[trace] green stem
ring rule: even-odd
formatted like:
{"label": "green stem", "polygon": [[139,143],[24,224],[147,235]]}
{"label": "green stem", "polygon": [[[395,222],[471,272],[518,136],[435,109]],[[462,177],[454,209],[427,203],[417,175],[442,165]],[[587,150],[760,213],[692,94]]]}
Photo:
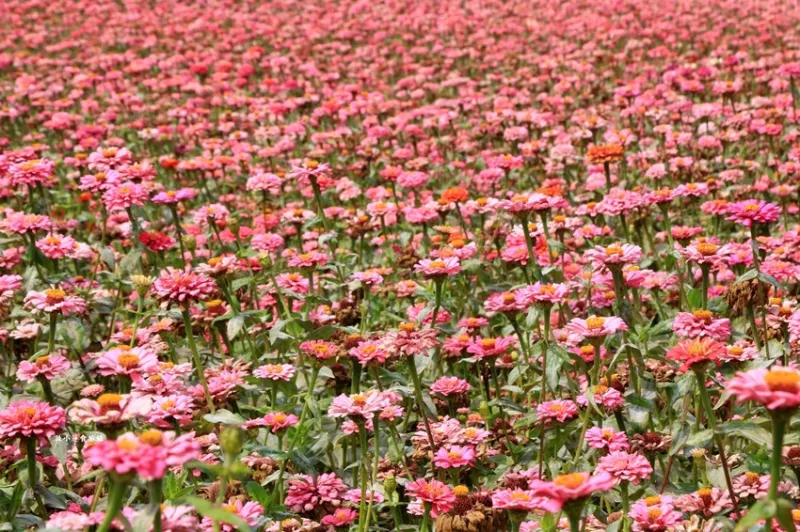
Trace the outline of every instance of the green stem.
{"label": "green stem", "polygon": [[108,501],[108,508],[107,508],[104,520],[96,532],[107,532],[110,528],[113,520],[117,515],[122,507],[125,491],[127,486],[127,482],[120,478],[116,478],[111,488]]}
{"label": "green stem", "polygon": [[190,349],[197,374],[202,386],[207,404],[211,413],[215,413],[215,408],[212,397],[211,397],[205,375],[203,365],[198,352],[193,335],[191,319],[189,312],[188,307],[182,308],[182,310],[187,339]]}

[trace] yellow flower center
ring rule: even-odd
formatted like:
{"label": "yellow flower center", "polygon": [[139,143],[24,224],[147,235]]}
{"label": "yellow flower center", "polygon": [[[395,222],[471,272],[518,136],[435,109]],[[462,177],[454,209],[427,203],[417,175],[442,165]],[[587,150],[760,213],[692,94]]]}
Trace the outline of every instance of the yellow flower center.
{"label": "yellow flower center", "polygon": [[647,497],[644,499],[646,507],[647,506],[653,506],[661,503],[661,499],[660,496],[655,495],[657,496],[651,496]]}
{"label": "yellow flower center", "polygon": [[453,490],[455,496],[459,497],[463,497],[468,495],[469,493],[469,488],[463,485],[457,485]]}
{"label": "yellow flower center", "polygon": [[592,316],[586,320],[586,324],[589,329],[594,330],[602,328],[604,324],[604,318],[600,317]]}
{"label": "yellow flower center", "polygon": [[624,251],[622,247],[614,245],[605,248],[605,252],[607,256],[618,255],[623,255]]}
{"label": "yellow flower center", "polygon": [[430,267],[436,269],[443,268],[445,267],[445,263],[444,261],[436,260],[437,261],[433,261],[430,263]]}

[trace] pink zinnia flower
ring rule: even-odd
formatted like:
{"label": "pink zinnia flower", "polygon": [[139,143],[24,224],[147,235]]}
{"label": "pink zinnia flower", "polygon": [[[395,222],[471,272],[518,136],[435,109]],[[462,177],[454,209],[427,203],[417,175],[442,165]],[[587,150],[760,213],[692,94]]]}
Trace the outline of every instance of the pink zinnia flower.
{"label": "pink zinnia flower", "polygon": [[450,275],[455,275],[461,271],[461,266],[458,258],[454,257],[447,257],[449,258],[430,260],[432,259],[424,259],[414,266],[414,272],[421,273],[429,278],[444,277]]}
{"label": "pink zinnia flower", "polygon": [[98,369],[98,373],[104,376],[118,375],[126,375],[137,380],[144,374],[154,373],[158,370],[159,362],[155,353],[149,349],[138,347],[130,348],[127,346],[121,346],[109,350],[103,353],[97,358],[96,363]]}
{"label": "pink zinnia flower", "polygon": [[20,362],[16,374],[21,381],[27,382],[31,382],[35,380],[40,376],[48,380],[52,380],[58,377],[64,376],[71,367],[71,363],[64,356],[57,354],[36,357],[33,362],[25,360]]}
{"label": "pink zinnia flower", "polygon": [[562,423],[577,416],[579,412],[575,403],[570,400],[553,400],[540,403],[536,408],[538,419],[544,421],[555,421]]}
{"label": "pink zinnia flower", "polygon": [[627,330],[628,328],[624,321],[618,317],[606,317],[590,316],[588,319],[574,318],[566,325],[566,330],[583,338],[601,338],[614,333]]}
{"label": "pink zinnia flower", "polygon": [[664,532],[668,530],[673,530],[675,526],[682,520],[682,512],[675,510],[670,497],[657,495],[642,499],[633,504],[629,515],[633,521],[632,526],[634,532]]}
{"label": "pink zinnia flower", "polygon": [[312,511],[322,503],[331,503],[338,507],[348,489],[344,482],[333,473],[324,473],[315,478],[308,475],[299,475],[289,480],[289,486],[285,500],[285,504],[290,511],[297,513]]}
{"label": "pink zinnia flower", "polygon": [[443,447],[439,449],[433,457],[434,466],[444,469],[451,468],[459,468],[473,465],[475,460],[475,452],[473,447],[469,446],[462,446],[454,445],[447,448]]}
{"label": "pink zinnia flower", "polygon": [[762,475],[752,472],[747,472],[732,479],[732,485],[735,493],[738,498],[750,498],[760,499],[768,494],[770,482],[770,475]]}
{"label": "pink zinnia flower", "polygon": [[455,377],[444,376],[435,381],[430,388],[430,392],[433,393],[445,396],[455,395],[467,393],[471,388],[470,384],[465,380]]}
{"label": "pink zinnia flower", "polygon": [[539,510],[554,513],[560,511],[560,506],[557,502],[545,497],[538,496],[531,490],[516,489],[500,489],[493,492],[491,497],[493,508],[517,512],[533,512]]}
{"label": "pink zinnia flower", "polygon": [[100,425],[119,425],[137,417],[144,416],[148,414],[152,406],[152,400],[146,397],[134,398],[129,395],[121,395],[113,393],[101,394],[96,400],[89,398],[82,399],[72,404],[69,409],[69,417],[71,421],[82,425],[93,423]]}
{"label": "pink zinnia flower", "polygon": [[698,310],[693,312],[680,312],[676,314],[673,323],[673,329],[676,335],[680,337],[697,338],[709,338],[720,341],[726,341],[730,338],[731,332],[731,327],[730,320],[726,318],[715,318],[712,312],[705,310]]}
{"label": "pink zinnia flower", "polygon": [[649,478],[653,471],[652,467],[649,462],[644,456],[634,453],[629,453],[625,451],[617,451],[600,458],[597,467],[597,471],[608,472],[616,481],[627,481],[637,485],[642,480]]}
{"label": "pink zinnia flower", "polygon": [[406,494],[413,499],[413,503],[420,505],[426,503],[431,506],[431,516],[435,518],[442,513],[446,513],[452,508],[455,501],[455,496],[451,488],[442,482],[434,479],[428,480],[422,478],[405,484],[405,490]]}
{"label": "pink zinnia flower", "polygon": [[781,211],[779,206],[762,200],[747,200],[728,204],[727,213],[727,220],[736,222],[748,227],[754,223],[769,223],[776,222],[780,217]]}
{"label": "pink zinnia flower", "polygon": [[261,427],[269,427],[273,433],[277,433],[297,424],[299,420],[297,416],[293,414],[286,414],[282,412],[275,412],[273,413],[269,413],[262,417],[252,420],[247,421],[243,426],[246,428]]}
{"label": "pink zinnia flower", "polygon": [[379,364],[383,364],[386,360],[389,354],[384,348],[382,342],[372,340],[368,341],[362,341],[348,351],[349,355],[357,360],[359,364],[366,365],[370,363]]}
{"label": "pink zinnia flower", "polygon": [[269,364],[258,367],[253,371],[253,375],[258,378],[276,381],[282,380],[288,382],[296,374],[296,368],[289,364]]}
{"label": "pink zinnia flower", "polygon": [[488,357],[497,357],[505,354],[516,345],[517,341],[515,337],[510,336],[508,337],[486,338],[470,338],[470,344],[467,348],[467,352],[480,359]]}
{"label": "pink zinnia flower", "polygon": [[345,416],[371,418],[374,413],[380,411],[389,404],[383,393],[372,391],[364,394],[355,394],[350,396],[343,394],[334,398],[328,410],[328,415],[335,418]]}
{"label": "pink zinnia flower", "polygon": [[41,292],[31,291],[25,296],[24,305],[34,313],[46,312],[47,313],[59,313],[65,316],[84,313],[86,306],[86,301],[80,297],[69,295],[63,290],[59,288],[50,288]]}
{"label": "pink zinnia flower", "polygon": [[216,284],[212,279],[188,270],[179,270],[172,267],[167,267],[153,284],[152,288],[158,299],[182,303],[207,299],[217,291]]}
{"label": "pink zinnia flower", "polygon": [[66,424],[66,414],[63,408],[51,405],[47,402],[37,401],[22,400],[12,402],[0,412],[0,441],[6,441],[18,438],[36,438],[40,445],[45,445],[47,440],[62,430]]}
{"label": "pink zinnia flower", "polygon": [[642,251],[640,247],[630,244],[618,244],[605,247],[598,246],[590,250],[585,253],[586,258],[592,261],[596,267],[604,265],[610,267],[636,263],[642,258]]}
{"label": "pink zinnia flower", "polygon": [[133,206],[142,206],[148,199],[149,195],[147,189],[142,185],[128,181],[108,188],[103,194],[102,199],[106,209],[110,212],[127,209]]}
{"label": "pink zinnia flower", "polygon": [[681,363],[680,370],[684,372],[689,370],[695,364],[701,364],[707,362],[712,362],[719,365],[720,359],[726,352],[725,345],[710,338],[703,338],[701,339],[691,339],[682,341],[667,352],[666,358],[673,361]]}
{"label": "pink zinnia flower", "polygon": [[169,467],[177,467],[200,456],[200,445],[194,441],[194,432],[176,437],[174,433],[150,429],[137,436],[132,433],[125,433],[115,440],[106,440],[95,443],[84,450],[84,456],[88,462],[107,471],[122,475],[134,472],[145,480],[155,480],[163,477]]}
{"label": "pink zinnia flower", "polygon": [[333,527],[346,527],[358,519],[358,512],[350,508],[337,508],[333,514],[329,514],[322,518],[321,524]]}
{"label": "pink zinnia flower", "polygon": [[770,410],[793,410],[800,406],[800,371],[787,367],[774,367],[769,369],[761,368],[738,373],[729,381],[726,390],[741,403],[749,401],[760,403]]}
{"label": "pink zinnia flower", "polygon": [[[243,502],[239,499],[230,498],[223,506],[224,509],[242,519],[252,527],[256,527],[260,518],[264,515],[264,508],[256,502],[252,501]],[[202,520],[199,528],[205,532],[210,532],[216,530],[218,526],[221,532],[232,532],[237,530],[237,526],[214,520],[210,517],[206,516]]]}
{"label": "pink zinnia flower", "polygon": [[597,491],[606,491],[615,486],[615,479],[607,473],[601,471],[591,475],[587,472],[578,472],[558,476],[551,482],[536,480],[530,482],[530,488],[534,495],[549,498],[557,511],[567,502],[586,498]]}
{"label": "pink zinnia flower", "polygon": [[585,439],[589,447],[599,449],[607,448],[609,452],[621,451],[625,451],[629,449],[629,445],[627,435],[623,432],[619,432],[607,427],[593,427],[586,431]]}

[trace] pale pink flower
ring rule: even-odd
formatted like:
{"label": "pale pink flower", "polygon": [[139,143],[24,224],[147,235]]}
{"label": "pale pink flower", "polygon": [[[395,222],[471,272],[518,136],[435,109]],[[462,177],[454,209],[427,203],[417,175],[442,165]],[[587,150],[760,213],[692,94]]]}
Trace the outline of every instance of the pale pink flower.
{"label": "pale pink flower", "polygon": [[771,410],[793,410],[800,406],[800,370],[788,367],[774,367],[769,369],[765,368],[760,368],[744,372],[737,373],[728,383],[726,390],[741,403],[750,401],[759,403]]}
{"label": "pale pink flower", "polygon": [[555,421],[562,423],[577,416],[579,412],[575,403],[570,400],[557,400],[541,402],[536,408],[538,420],[551,422]]}
{"label": "pale pink flower", "polygon": [[578,472],[557,476],[552,482],[537,480],[530,482],[530,489],[534,495],[550,499],[554,508],[559,509],[567,502],[586,498],[598,491],[606,491],[614,487],[615,481],[613,477],[605,472],[600,471],[591,476],[588,472]]}
{"label": "pale pink flower", "polygon": [[24,305],[34,313],[46,312],[47,313],[59,313],[65,316],[84,313],[86,306],[86,301],[80,297],[69,295],[63,290],[59,288],[50,288],[41,292],[35,291],[31,291],[25,296]]}
{"label": "pale pink flower", "polygon": [[471,388],[470,384],[465,380],[455,377],[443,376],[435,381],[430,388],[430,392],[433,393],[445,396],[455,395],[467,393]]}
{"label": "pale pink flower", "polygon": [[545,497],[538,496],[532,491],[515,488],[513,489],[499,489],[494,491],[491,496],[493,508],[517,512],[529,512],[542,511],[554,513],[559,511],[560,506],[557,502]]}
{"label": "pale pink flower", "polygon": [[626,331],[628,328],[624,321],[618,317],[606,317],[590,316],[588,319],[574,318],[567,324],[566,329],[582,338],[601,338],[619,331]]}
{"label": "pale pink flower", "polygon": [[620,432],[608,427],[592,427],[586,431],[585,439],[589,447],[599,449],[606,449],[610,452],[621,451],[625,451],[629,449],[629,445],[627,436],[624,432]]}
{"label": "pale pink flower", "polygon": [[289,381],[296,374],[296,369],[293,365],[287,364],[269,364],[258,367],[252,373],[256,377],[276,381]]}
{"label": "pale pink flower", "polygon": [[433,260],[429,259],[424,259],[414,266],[414,271],[431,278],[444,277],[450,275],[455,275],[461,271],[461,266],[458,258],[454,257],[449,257],[444,259],[437,259]]}

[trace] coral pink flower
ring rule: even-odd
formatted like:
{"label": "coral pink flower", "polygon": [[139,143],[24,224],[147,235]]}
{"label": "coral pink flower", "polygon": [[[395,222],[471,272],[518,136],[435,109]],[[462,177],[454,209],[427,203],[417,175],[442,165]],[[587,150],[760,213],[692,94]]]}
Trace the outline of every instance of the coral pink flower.
{"label": "coral pink flower", "polygon": [[622,319],[617,317],[604,317],[590,316],[588,319],[574,318],[566,325],[566,330],[584,339],[601,338],[619,331],[624,331],[629,329]]}
{"label": "coral pink flower", "polygon": [[547,284],[538,282],[533,285],[527,286],[519,290],[520,295],[522,296],[523,300],[542,305],[550,305],[563,302],[568,295],[571,289],[566,285],[561,283],[551,284]]}
{"label": "coral pink flower", "polygon": [[560,506],[557,502],[545,497],[536,496],[533,491],[515,488],[513,489],[500,489],[493,492],[491,497],[492,501],[492,507],[494,508],[516,512],[534,512],[538,510],[554,513],[560,511]]}
{"label": "coral pink flower", "polygon": [[168,266],[166,269],[161,271],[159,278],[153,284],[153,291],[159,299],[183,304],[193,301],[198,301],[207,299],[217,291],[215,282],[211,279],[202,275],[186,270],[182,271]]}
{"label": "coral pink flower", "polygon": [[51,288],[41,292],[31,291],[25,296],[24,305],[35,313],[45,312],[48,313],[59,313],[65,316],[84,313],[86,306],[86,301],[80,297],[69,295],[63,290],[59,288]]}
{"label": "coral pink flower", "polygon": [[616,481],[626,481],[636,484],[643,480],[648,479],[653,472],[652,467],[649,462],[644,456],[634,453],[629,453],[625,451],[615,451],[599,459],[597,467],[597,471],[608,472]]}
{"label": "coral pink flower", "polygon": [[350,508],[338,508],[331,514],[324,516],[321,521],[321,524],[332,527],[345,527],[356,521],[358,518],[358,512]]}
{"label": "coral pink flower", "polygon": [[559,510],[564,503],[585,498],[597,491],[605,491],[611,489],[615,484],[614,478],[606,472],[599,471],[592,475],[586,472],[578,472],[558,476],[551,482],[535,480],[530,483],[530,488],[534,495],[549,498]]}
{"label": "coral pink flower", "polygon": [[435,518],[442,513],[446,513],[452,508],[455,501],[455,496],[451,488],[442,482],[432,479],[431,481],[421,478],[405,484],[405,491],[408,496],[412,498],[412,502],[421,505],[426,503],[431,506],[431,516]]}
{"label": "coral pink flower", "polygon": [[45,445],[47,440],[62,430],[66,424],[66,414],[63,408],[39,401],[20,400],[12,402],[0,412],[0,441],[7,441],[18,438],[36,438],[40,445]]}
{"label": "coral pink flower", "polygon": [[787,367],[775,367],[770,369],[760,368],[744,372],[737,373],[729,382],[726,389],[733,396],[741,403],[750,401],[760,403],[770,410],[793,410],[800,406],[800,371]]}
{"label": "coral pink flower", "polygon": [[357,360],[359,364],[366,365],[371,363],[380,365],[384,363],[389,355],[383,346],[383,342],[371,340],[369,341],[362,341],[348,351],[349,355]]}
{"label": "coral pink flower", "polygon": [[475,461],[475,452],[473,447],[469,446],[462,446],[454,445],[447,448],[443,447],[439,449],[433,457],[434,466],[444,469],[451,468],[459,468],[473,465]]}
{"label": "coral pink flower", "polygon": [[20,362],[17,371],[17,377],[24,382],[31,382],[35,380],[40,376],[48,380],[52,380],[58,377],[64,376],[71,367],[71,363],[63,355],[56,354],[37,357],[31,362],[26,360]]}
{"label": "coral pink flower", "polygon": [[147,190],[144,186],[128,181],[108,188],[103,194],[102,199],[106,209],[110,212],[127,209],[133,206],[142,206],[148,199],[149,195]]}
{"label": "coral pink flower", "polygon": [[669,350],[666,355],[667,359],[681,363],[680,371],[688,371],[695,364],[702,364],[708,362],[712,362],[719,365],[721,357],[725,355],[726,351],[724,344],[709,338],[696,339],[684,340]]}
{"label": "coral pink flower", "polygon": [[321,361],[329,359],[336,356],[339,351],[339,347],[335,344],[321,340],[309,340],[301,343],[300,346],[301,351],[306,354],[311,356]]}

